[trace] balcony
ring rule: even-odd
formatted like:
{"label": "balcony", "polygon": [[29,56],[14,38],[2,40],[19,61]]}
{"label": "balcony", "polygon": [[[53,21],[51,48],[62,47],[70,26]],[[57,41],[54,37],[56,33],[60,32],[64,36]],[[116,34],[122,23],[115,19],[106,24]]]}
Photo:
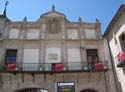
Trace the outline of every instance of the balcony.
{"label": "balcony", "polygon": [[9,63],[5,65],[4,63],[4,65],[0,65],[0,72],[5,73],[42,73],[40,74],[44,73],[46,74],[49,73],[47,74],[51,73],[49,74],[54,73],[66,73],[81,72],[105,72],[109,70],[107,65],[102,64],[101,62],[99,63],[94,64],[85,62],[73,62],[67,63],[61,62],[63,63]]}

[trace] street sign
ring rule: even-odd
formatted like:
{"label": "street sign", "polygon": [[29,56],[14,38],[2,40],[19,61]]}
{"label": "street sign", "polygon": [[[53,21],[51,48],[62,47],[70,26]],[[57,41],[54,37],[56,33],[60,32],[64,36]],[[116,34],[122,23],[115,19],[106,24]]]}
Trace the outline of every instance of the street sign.
{"label": "street sign", "polygon": [[57,82],[57,92],[75,92],[75,82]]}

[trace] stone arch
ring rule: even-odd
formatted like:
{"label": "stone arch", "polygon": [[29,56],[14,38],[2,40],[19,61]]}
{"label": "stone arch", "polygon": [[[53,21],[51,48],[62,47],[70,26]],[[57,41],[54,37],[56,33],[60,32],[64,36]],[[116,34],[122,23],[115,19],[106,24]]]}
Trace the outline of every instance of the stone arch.
{"label": "stone arch", "polygon": [[87,88],[88,89],[84,89],[81,91],[79,92],[100,92],[98,91],[93,89]]}
{"label": "stone arch", "polygon": [[16,90],[13,92],[49,92],[49,91],[43,88],[24,88],[22,89]]}

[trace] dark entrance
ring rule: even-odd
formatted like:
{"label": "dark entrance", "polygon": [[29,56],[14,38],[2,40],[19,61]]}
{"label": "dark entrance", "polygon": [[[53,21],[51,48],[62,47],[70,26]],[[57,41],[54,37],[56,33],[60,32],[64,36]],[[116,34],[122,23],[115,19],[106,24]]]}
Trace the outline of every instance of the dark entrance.
{"label": "dark entrance", "polygon": [[26,89],[22,89],[18,91],[15,92],[49,92],[45,89],[41,88],[24,88]]}
{"label": "dark entrance", "polygon": [[79,92],[98,92],[91,89],[86,89]]}

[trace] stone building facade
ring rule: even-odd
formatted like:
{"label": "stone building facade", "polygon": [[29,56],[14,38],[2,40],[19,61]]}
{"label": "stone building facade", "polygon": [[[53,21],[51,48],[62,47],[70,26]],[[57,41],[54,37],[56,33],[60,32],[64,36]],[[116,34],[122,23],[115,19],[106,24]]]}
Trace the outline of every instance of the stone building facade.
{"label": "stone building facade", "polygon": [[[1,82],[0,87],[0,92],[58,92],[98,92],[115,92],[114,82],[111,82],[112,78],[111,70],[108,70],[111,68],[110,63],[110,58],[109,51],[106,39],[102,37],[101,32],[100,23],[97,19],[95,23],[83,22],[80,17],[77,22],[71,22],[67,20],[65,15],[61,13],[56,11],[54,5],[51,11],[41,15],[37,21],[33,22],[28,22],[25,16],[24,20],[15,22],[8,19],[6,15],[6,8],[1,16],[0,14],[0,72],[1,70],[0,77]],[[100,65],[98,68],[98,64]],[[96,66],[97,63],[97,68]]]}
{"label": "stone building facade", "polygon": [[122,67],[117,67],[119,66],[118,54],[123,50],[125,50],[125,4],[121,5],[120,7],[111,21],[107,28],[106,33],[105,31],[104,35],[107,39],[111,50],[112,58],[112,63],[114,64],[111,64],[115,67],[113,67],[114,73],[116,77],[116,81],[115,79],[117,86],[118,92],[125,92],[125,86],[124,88],[125,82],[125,65],[120,65]]}

